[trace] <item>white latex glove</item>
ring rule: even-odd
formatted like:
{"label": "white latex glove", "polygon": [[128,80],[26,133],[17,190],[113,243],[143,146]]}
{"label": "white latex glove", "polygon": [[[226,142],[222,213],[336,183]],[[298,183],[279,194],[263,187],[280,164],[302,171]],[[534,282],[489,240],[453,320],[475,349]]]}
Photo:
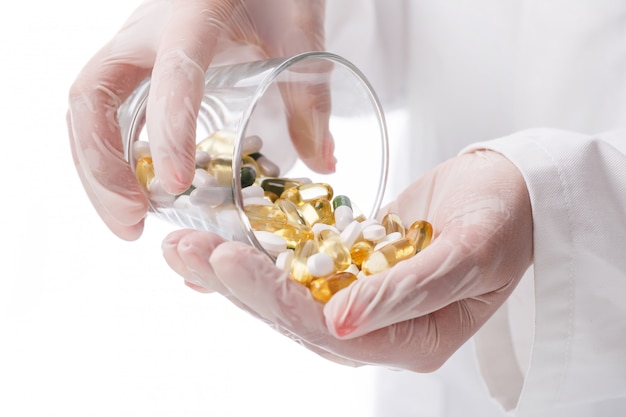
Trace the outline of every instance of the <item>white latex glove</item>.
{"label": "white latex glove", "polygon": [[[124,157],[117,115],[118,108],[143,79],[151,76],[146,122],[156,174],[166,191],[176,195],[187,189],[192,181],[194,168],[196,118],[204,90],[204,73],[217,54],[227,55],[230,62],[294,55],[303,52],[322,49],[324,45],[324,0],[152,0],[145,2],[134,12],[116,35],[88,62],[71,87],[69,98],[68,127],[73,156],[81,181],[98,213],[113,232],[124,239],[136,239],[141,235],[148,202]],[[328,130],[328,91],[300,91],[295,87],[281,90],[285,103],[290,132],[297,138],[296,147],[309,166],[319,172],[334,171],[333,145]],[[235,55],[238,50],[246,55]],[[245,50],[236,46],[247,45]],[[250,57],[250,49],[256,57]]]}
{"label": "white latex glove", "polygon": [[407,226],[417,219],[430,220],[434,229],[434,239],[426,249],[391,269],[359,280],[336,294],[326,305],[314,301],[306,287],[291,280],[286,273],[276,268],[267,256],[245,244],[225,241],[212,233],[185,230],[172,233],[163,243],[164,256],[170,266],[193,287],[221,293],[242,308],[272,325],[276,329],[329,358],[344,362],[376,364],[417,371],[431,371],[442,365],[458,347],[471,337],[508,297],[532,261],[533,240],[531,206],[525,182],[516,167],[501,154],[491,151],[480,151],[462,155],[445,162],[410,186],[381,215],[388,211],[399,213]]}

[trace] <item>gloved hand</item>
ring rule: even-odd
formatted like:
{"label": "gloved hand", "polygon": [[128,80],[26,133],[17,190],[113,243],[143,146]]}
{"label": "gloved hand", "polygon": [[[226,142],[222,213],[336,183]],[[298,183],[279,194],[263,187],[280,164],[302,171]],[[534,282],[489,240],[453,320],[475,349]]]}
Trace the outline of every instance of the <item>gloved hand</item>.
{"label": "gloved hand", "polygon": [[[113,232],[125,239],[136,239],[141,235],[148,202],[124,157],[117,115],[118,108],[143,79],[152,76],[147,107],[146,122],[156,174],[166,191],[176,195],[187,189],[193,177],[194,167],[196,118],[204,90],[204,73],[217,54],[228,55],[229,62],[286,56],[324,48],[324,0],[179,0],[151,0],[145,2],[135,11],[117,34],[86,65],[72,86],[69,97],[68,128],[74,161],[83,185],[98,213]],[[293,86],[281,89],[285,103],[290,132],[299,139],[295,146],[309,166],[319,172],[330,172],[334,170],[333,146],[323,110],[328,108],[328,90],[310,91]],[[248,45],[243,56],[236,55],[238,45]],[[316,113],[310,109],[323,109]],[[312,158],[323,154],[324,158]]]}
{"label": "gloved hand", "polygon": [[477,151],[456,157],[442,164],[414,183],[380,213],[397,212],[407,225],[418,219],[427,219],[434,227],[433,242],[420,253],[388,270],[359,280],[339,292],[326,304],[315,302],[304,286],[291,280],[286,273],[276,268],[267,256],[245,244],[225,241],[212,233],[184,230],[173,233],[163,243],[164,256],[169,265],[193,287],[221,293],[234,303],[283,333],[329,358],[342,362],[376,364],[417,371],[431,371],[442,365],[456,349],[472,336],[509,296],[532,261],[533,242],[531,205],[525,183],[516,167],[501,154],[491,151]]}

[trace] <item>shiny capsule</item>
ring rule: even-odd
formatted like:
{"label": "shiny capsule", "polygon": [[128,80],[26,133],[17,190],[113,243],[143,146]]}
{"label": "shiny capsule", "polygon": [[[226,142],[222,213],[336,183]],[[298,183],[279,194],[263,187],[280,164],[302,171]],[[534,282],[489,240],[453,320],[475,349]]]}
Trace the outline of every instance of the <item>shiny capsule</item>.
{"label": "shiny capsule", "polygon": [[308,184],[303,184],[294,189],[295,188],[287,189],[280,197],[290,200],[299,206],[314,200],[323,199],[331,201],[333,196],[333,189],[329,184],[323,183],[312,183]]}
{"label": "shiny capsule", "polygon": [[313,298],[323,303],[327,302],[339,291],[347,287],[355,281],[357,280],[357,276],[349,272],[338,272],[338,273],[315,279],[310,282],[309,288]]}
{"label": "shiny capsule", "polygon": [[287,248],[291,249],[295,249],[297,245],[304,241],[314,239],[314,233],[310,227],[303,225],[287,223],[286,225],[277,230],[274,230],[274,233],[282,237],[286,240],[287,244]]}
{"label": "shiny capsule", "polygon": [[321,223],[331,225],[335,223],[334,215],[330,201],[323,199],[317,199],[303,204],[299,206],[296,206],[298,211],[308,226],[312,226],[318,223]]}
{"label": "shiny capsule", "polygon": [[385,228],[387,235],[397,232],[404,236],[405,236],[405,229],[402,220],[399,215],[390,212],[385,215],[381,221],[381,225]]}
{"label": "shiny capsule", "polygon": [[429,245],[432,239],[433,231],[432,225],[428,222],[423,220],[418,220],[411,225],[407,231],[406,236],[411,239],[416,247],[416,252],[419,252],[425,248]]}
{"label": "shiny capsule", "polygon": [[362,263],[361,268],[366,275],[372,275],[383,271],[395,265],[399,262],[411,258],[416,252],[416,247],[412,239],[406,237],[389,243],[380,249],[371,253]]}
{"label": "shiny capsule", "polygon": [[370,256],[374,248],[374,244],[368,241],[361,240],[354,243],[350,249],[350,253],[352,262],[360,268],[364,260]]}
{"label": "shiny capsule", "polygon": [[244,211],[250,223],[251,228],[254,230],[276,231],[282,229],[288,225],[287,218],[283,211],[277,207],[272,205],[249,204],[249,205],[244,206]]}
{"label": "shiny capsule", "polygon": [[315,238],[319,248],[319,251],[328,254],[333,260],[334,266],[336,271],[342,271],[349,267],[352,263],[352,258],[349,249],[345,246],[341,237],[338,233],[330,229],[324,229],[326,230],[321,230]]}
{"label": "shiny capsule", "polygon": [[149,189],[151,184],[155,177],[154,168],[152,158],[148,156],[145,156],[138,159],[136,166],[136,176],[140,184],[147,190]]}
{"label": "shiny capsule", "polygon": [[307,285],[314,279],[307,266],[307,262],[309,257],[317,253],[318,253],[318,247],[316,242],[312,240],[306,240],[301,242],[295,247],[293,259],[291,265],[291,275],[294,280],[304,285]]}
{"label": "shiny capsule", "polygon": [[295,180],[283,178],[265,178],[261,181],[260,186],[267,192],[269,192],[277,196],[281,196],[284,191],[292,188],[297,187],[302,184],[302,182]]}

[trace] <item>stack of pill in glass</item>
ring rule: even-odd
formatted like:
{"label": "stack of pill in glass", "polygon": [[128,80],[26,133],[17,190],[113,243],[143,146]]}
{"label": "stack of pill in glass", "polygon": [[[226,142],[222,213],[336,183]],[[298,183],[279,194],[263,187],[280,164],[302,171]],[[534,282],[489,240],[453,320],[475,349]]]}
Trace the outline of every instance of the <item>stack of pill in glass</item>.
{"label": "stack of pill in glass", "polygon": [[[407,229],[397,214],[388,212],[380,221],[366,218],[348,196],[335,194],[330,184],[314,183],[305,178],[281,178],[279,167],[261,153],[262,141],[257,135],[244,138],[240,178],[244,210],[258,243],[274,258],[277,267],[290,273],[292,279],[308,287],[313,297],[320,302],[327,302],[334,294],[357,280],[383,271],[415,255],[429,245],[433,232],[431,224],[423,220],[416,220]],[[196,161],[196,174],[189,190],[179,196],[170,196],[175,207],[181,208],[209,206],[217,207],[224,197],[218,191],[220,185],[229,184],[232,180],[232,156],[234,145],[234,135],[227,132],[218,132],[197,144]],[[165,196],[156,181],[147,142],[134,143],[133,154],[136,160],[136,174],[139,181],[154,199]]]}

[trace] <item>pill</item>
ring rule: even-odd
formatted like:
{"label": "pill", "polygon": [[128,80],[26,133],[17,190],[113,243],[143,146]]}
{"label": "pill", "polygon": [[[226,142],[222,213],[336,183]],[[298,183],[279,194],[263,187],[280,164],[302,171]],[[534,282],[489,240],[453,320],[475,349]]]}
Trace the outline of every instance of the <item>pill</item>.
{"label": "pill", "polygon": [[265,191],[270,192],[278,196],[282,195],[285,190],[302,185],[302,182],[297,181],[297,180],[281,178],[266,178],[261,181],[261,186]]}
{"label": "pill", "polygon": [[321,223],[315,223],[311,228],[311,229],[316,236],[323,230],[332,230],[337,233],[341,232],[335,227],[329,224]]}
{"label": "pill", "polygon": [[[286,240],[288,248],[293,249],[301,242],[314,239],[314,234],[311,229],[307,225],[293,224],[288,223],[273,232],[282,237]],[[268,225],[264,226],[267,227]]]}
{"label": "pill", "polygon": [[291,200],[298,206],[310,201],[320,199],[331,200],[333,195],[333,189],[329,184],[323,183],[310,183],[306,184],[303,184],[295,188],[288,189],[279,197]]}
{"label": "pill", "polygon": [[353,273],[345,271],[346,272],[340,272],[313,280],[310,284],[309,289],[314,299],[324,303],[329,301],[336,293],[352,284],[358,278]]}
{"label": "pill", "polygon": [[218,185],[217,179],[211,175],[204,169],[200,168],[195,170],[194,177],[192,181],[192,185],[197,188],[214,187]]}
{"label": "pill", "polygon": [[419,220],[412,223],[407,232],[407,236],[413,241],[416,247],[416,251],[418,252],[422,250],[430,244],[432,238],[433,232],[432,225],[428,222],[423,220]]}
{"label": "pill", "polygon": [[351,264],[350,264],[348,268],[347,268],[342,272],[349,272],[355,275],[357,275],[360,271],[359,267],[355,264],[353,263]]}
{"label": "pill", "polygon": [[271,232],[265,231],[254,231],[254,234],[259,243],[270,255],[275,256],[287,249],[287,245],[285,239]]}
{"label": "pill", "polygon": [[307,260],[307,267],[310,274],[314,277],[322,277],[330,274],[334,272],[335,270],[333,259],[326,253],[321,252],[311,255]]}
{"label": "pill", "polygon": [[297,224],[306,225],[307,221],[303,218],[297,206],[290,200],[280,198],[273,203],[279,208],[286,214],[287,218],[290,223]]}
{"label": "pill", "polygon": [[382,225],[376,224],[372,224],[365,227],[362,232],[363,238],[372,242],[378,242],[386,237],[386,230]]}
{"label": "pill", "polygon": [[249,204],[244,206],[244,211],[253,230],[277,231],[287,226],[287,217],[282,211],[273,205],[257,204]]}
{"label": "pill", "polygon": [[340,230],[344,230],[354,219],[354,215],[351,204],[350,200],[347,196],[339,195],[334,198],[332,202],[334,214],[335,222],[335,226]]}
{"label": "pill", "polygon": [[291,270],[291,275],[294,280],[302,284],[307,285],[314,279],[307,267],[307,261],[309,257],[319,252],[316,242],[312,240],[304,240],[295,247]]}
{"label": "pill", "polygon": [[355,243],[350,248],[350,253],[352,262],[359,267],[361,267],[363,261],[370,256],[374,249],[374,244],[368,241],[362,240]]}
{"label": "pill", "polygon": [[213,156],[224,155],[228,155],[232,156],[236,135],[233,131],[220,130],[210,135],[201,141],[196,146],[196,150],[203,151]]}
{"label": "pill", "polygon": [[307,225],[311,226],[317,223],[334,224],[334,215],[331,204],[328,200],[320,198],[315,200],[309,201],[297,207],[298,212],[299,212]]}
{"label": "pill", "polygon": [[362,223],[355,220],[348,225],[341,233],[340,235],[346,247],[352,247],[354,243],[361,235],[362,229]]}
{"label": "pill", "polygon": [[294,255],[294,250],[285,250],[277,255],[276,259],[275,264],[278,268],[284,271],[290,271]]}
{"label": "pill", "polygon": [[255,152],[248,155],[253,158],[257,163],[260,168],[262,174],[267,177],[278,177],[280,174],[280,168],[273,162],[265,156],[259,152]]}
{"label": "pill", "polygon": [[407,259],[411,257],[416,253],[416,249],[415,245],[411,239],[406,237],[399,240],[389,243],[379,250],[371,253],[363,262],[361,266],[362,271],[367,275],[375,274],[383,271],[395,265],[399,262]]}
{"label": "pill", "polygon": [[241,192],[243,199],[254,197],[264,198],[265,194],[263,188],[257,185],[250,185],[252,186],[245,187],[241,189]]}
{"label": "pill", "polygon": [[136,164],[136,176],[140,184],[147,190],[150,188],[150,184],[155,177],[155,175],[152,158],[148,156],[143,157],[139,158]]}
{"label": "pill", "polygon": [[331,230],[322,230],[315,238],[320,251],[329,255],[333,261],[335,271],[340,271],[346,269],[352,262],[350,251],[344,244],[339,234]]}
{"label": "pill", "polygon": [[248,197],[243,200],[243,202],[244,206],[251,205],[258,205],[273,206],[273,203],[268,199],[264,197]]}
{"label": "pill", "polygon": [[405,229],[402,220],[399,215],[395,213],[390,212],[385,215],[381,221],[381,224],[385,229],[388,235],[395,232],[400,233],[403,237],[405,234]]}

